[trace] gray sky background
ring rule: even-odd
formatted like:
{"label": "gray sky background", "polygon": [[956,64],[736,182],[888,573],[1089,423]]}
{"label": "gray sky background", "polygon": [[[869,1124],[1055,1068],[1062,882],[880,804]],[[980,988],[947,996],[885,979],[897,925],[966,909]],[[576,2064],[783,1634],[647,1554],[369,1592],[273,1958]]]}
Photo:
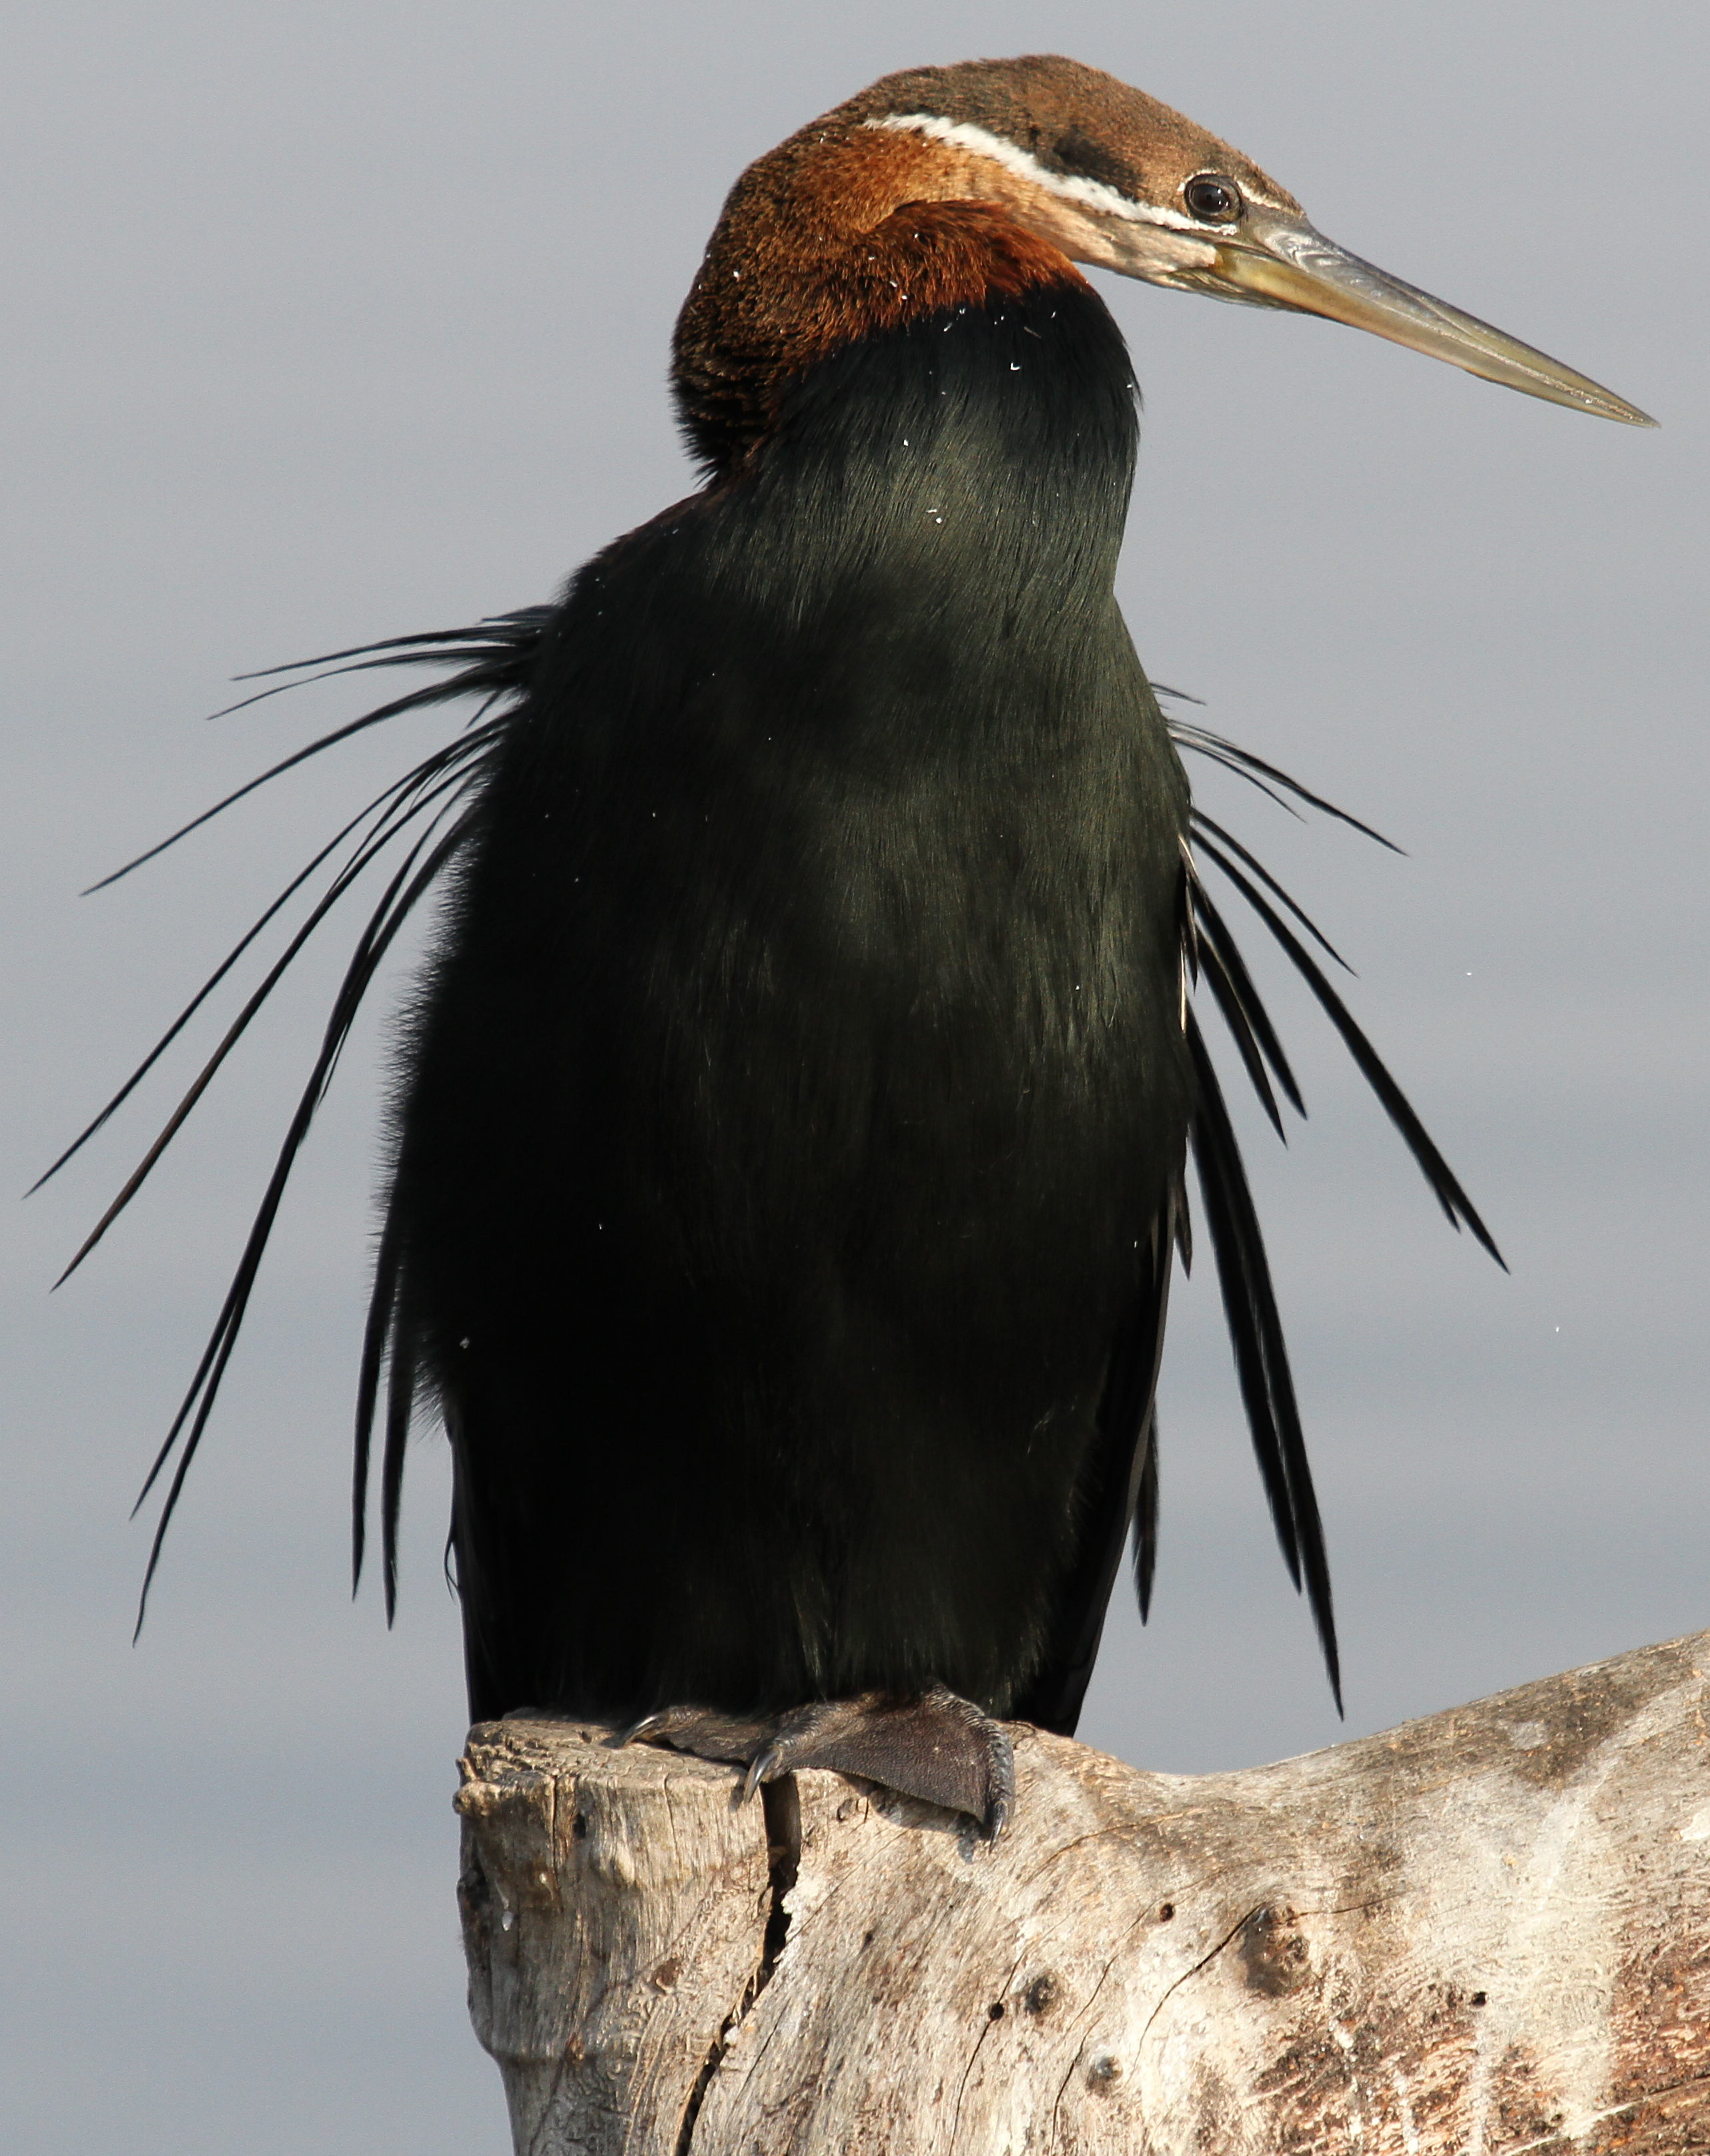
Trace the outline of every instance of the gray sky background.
{"label": "gray sky background", "polygon": [[[1657,413],[1645,435],[1523,399],[1348,331],[1110,285],[1148,396],[1144,446],[1122,587],[1140,650],[1157,676],[1204,697],[1209,720],[1373,820],[1410,850],[1398,860],[1214,791],[1361,968],[1356,1005],[1502,1241],[1512,1276],[1456,1238],[1315,1019],[1279,982],[1313,1121],[1286,1152],[1250,1137],[1333,1548],[1353,1733],[1707,1623],[1704,283],[1697,268],[1710,13],[1540,0],[1216,8],[737,3],[625,9],[521,0],[145,8],[56,1],[12,12],[0,141],[6,205],[3,506],[8,723],[0,845],[9,1044],[0,1188],[21,1190],[121,1075],[235,932],[362,789],[438,737],[434,721],[269,793],[262,802],[117,891],[79,901],[79,888],[353,706],[339,690],[204,725],[229,675],[374,636],[465,622],[547,594],[594,546],[684,486],[664,393],[666,336],[701,247],[737,172],[814,112],[897,66],[1057,48],[1113,70],[1238,142],[1305,200],[1330,234]],[[446,1475],[440,1446],[412,1459],[402,1613],[388,1637],[373,1593],[347,1595],[347,1433],[370,1227],[377,1023],[347,1058],[169,1548],[147,1631],[128,1643],[147,1530],[125,1512],[211,1322],[324,1007],[338,938],[279,1004],[151,1192],[74,1285],[48,1286],[172,1097],[163,1086],[59,1184],[16,1211],[3,1245],[8,1401],[0,1661],[8,1827],[0,2059],[7,2146],[146,2153],[495,2150],[506,2144],[496,2075],[470,2035],[457,1947],[451,1764],[464,1729],[454,1614],[439,1573]],[[1148,1635],[1119,1609],[1083,1733],[1138,1763],[1196,1771],[1308,1748],[1338,1735],[1304,1612],[1286,1587],[1240,1431],[1209,1269],[1178,1297],[1163,1395],[1165,1538]]]}

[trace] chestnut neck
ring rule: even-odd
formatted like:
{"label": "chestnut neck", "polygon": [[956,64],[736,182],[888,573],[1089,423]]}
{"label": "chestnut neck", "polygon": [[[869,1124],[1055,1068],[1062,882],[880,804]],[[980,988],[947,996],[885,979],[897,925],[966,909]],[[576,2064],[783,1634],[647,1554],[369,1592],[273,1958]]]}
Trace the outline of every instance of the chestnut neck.
{"label": "chestnut neck", "polygon": [[870,127],[843,116],[814,124],[749,168],[733,189],[675,326],[672,383],[681,425],[692,452],[714,479],[731,478],[757,456],[773,432],[790,386],[840,350],[935,317],[1052,289],[1086,291],[1084,278],[1053,244],[1026,229],[999,201],[973,199],[958,162],[922,136]]}

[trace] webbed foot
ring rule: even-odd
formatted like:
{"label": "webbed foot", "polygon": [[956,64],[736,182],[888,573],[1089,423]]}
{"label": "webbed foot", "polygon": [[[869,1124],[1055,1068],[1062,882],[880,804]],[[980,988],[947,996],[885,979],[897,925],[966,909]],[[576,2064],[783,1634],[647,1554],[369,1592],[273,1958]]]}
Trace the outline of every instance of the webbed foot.
{"label": "webbed foot", "polygon": [[699,1707],[674,1707],[648,1716],[622,1733],[617,1743],[644,1741],[747,1767],[743,1796],[801,1768],[824,1768],[870,1780],[900,1794],[968,1815],[979,1821],[989,1840],[1002,1834],[1015,1796],[1013,1751],[1007,1729],[970,1702],[939,1685],[912,1699],[874,1691],[845,1700],[812,1702],[774,1717],[740,1717]]}

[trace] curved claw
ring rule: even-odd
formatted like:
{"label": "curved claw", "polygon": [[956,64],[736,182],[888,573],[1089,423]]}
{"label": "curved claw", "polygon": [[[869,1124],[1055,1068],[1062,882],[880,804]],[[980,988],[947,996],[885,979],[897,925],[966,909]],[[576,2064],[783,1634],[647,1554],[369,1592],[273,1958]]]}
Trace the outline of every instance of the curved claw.
{"label": "curved claw", "polygon": [[644,1741],[653,1736],[665,1733],[673,1717],[673,1711],[667,1709],[650,1713],[611,1735],[606,1741],[608,1748],[622,1749],[636,1742]]}
{"label": "curved claw", "polygon": [[776,1779],[782,1768],[783,1759],[780,1746],[773,1743],[757,1753],[749,1763],[745,1778],[741,1800],[743,1804],[750,1801],[762,1784]]}

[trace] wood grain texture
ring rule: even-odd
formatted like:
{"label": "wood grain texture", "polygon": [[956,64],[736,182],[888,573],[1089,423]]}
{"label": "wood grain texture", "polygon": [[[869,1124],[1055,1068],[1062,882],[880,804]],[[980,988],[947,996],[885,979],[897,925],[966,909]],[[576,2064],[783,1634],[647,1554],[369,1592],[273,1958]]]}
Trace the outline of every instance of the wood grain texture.
{"label": "wood grain texture", "polygon": [[1560,1676],[1368,1738],[1257,1770],[1192,1779],[1140,1773],[1071,1742],[1017,1728],[1018,1809],[995,1850],[946,1815],[817,1772],[743,1807],[736,1771],[639,1747],[618,1753],[580,1724],[524,1718],[476,1728],[465,1760],[463,1902],[475,2030],[504,2071],[519,2152],[716,2156],[868,2151],[911,2156],[1353,2151],[1359,2156],[1703,2156],[1710,2139],[1710,1633]]}

